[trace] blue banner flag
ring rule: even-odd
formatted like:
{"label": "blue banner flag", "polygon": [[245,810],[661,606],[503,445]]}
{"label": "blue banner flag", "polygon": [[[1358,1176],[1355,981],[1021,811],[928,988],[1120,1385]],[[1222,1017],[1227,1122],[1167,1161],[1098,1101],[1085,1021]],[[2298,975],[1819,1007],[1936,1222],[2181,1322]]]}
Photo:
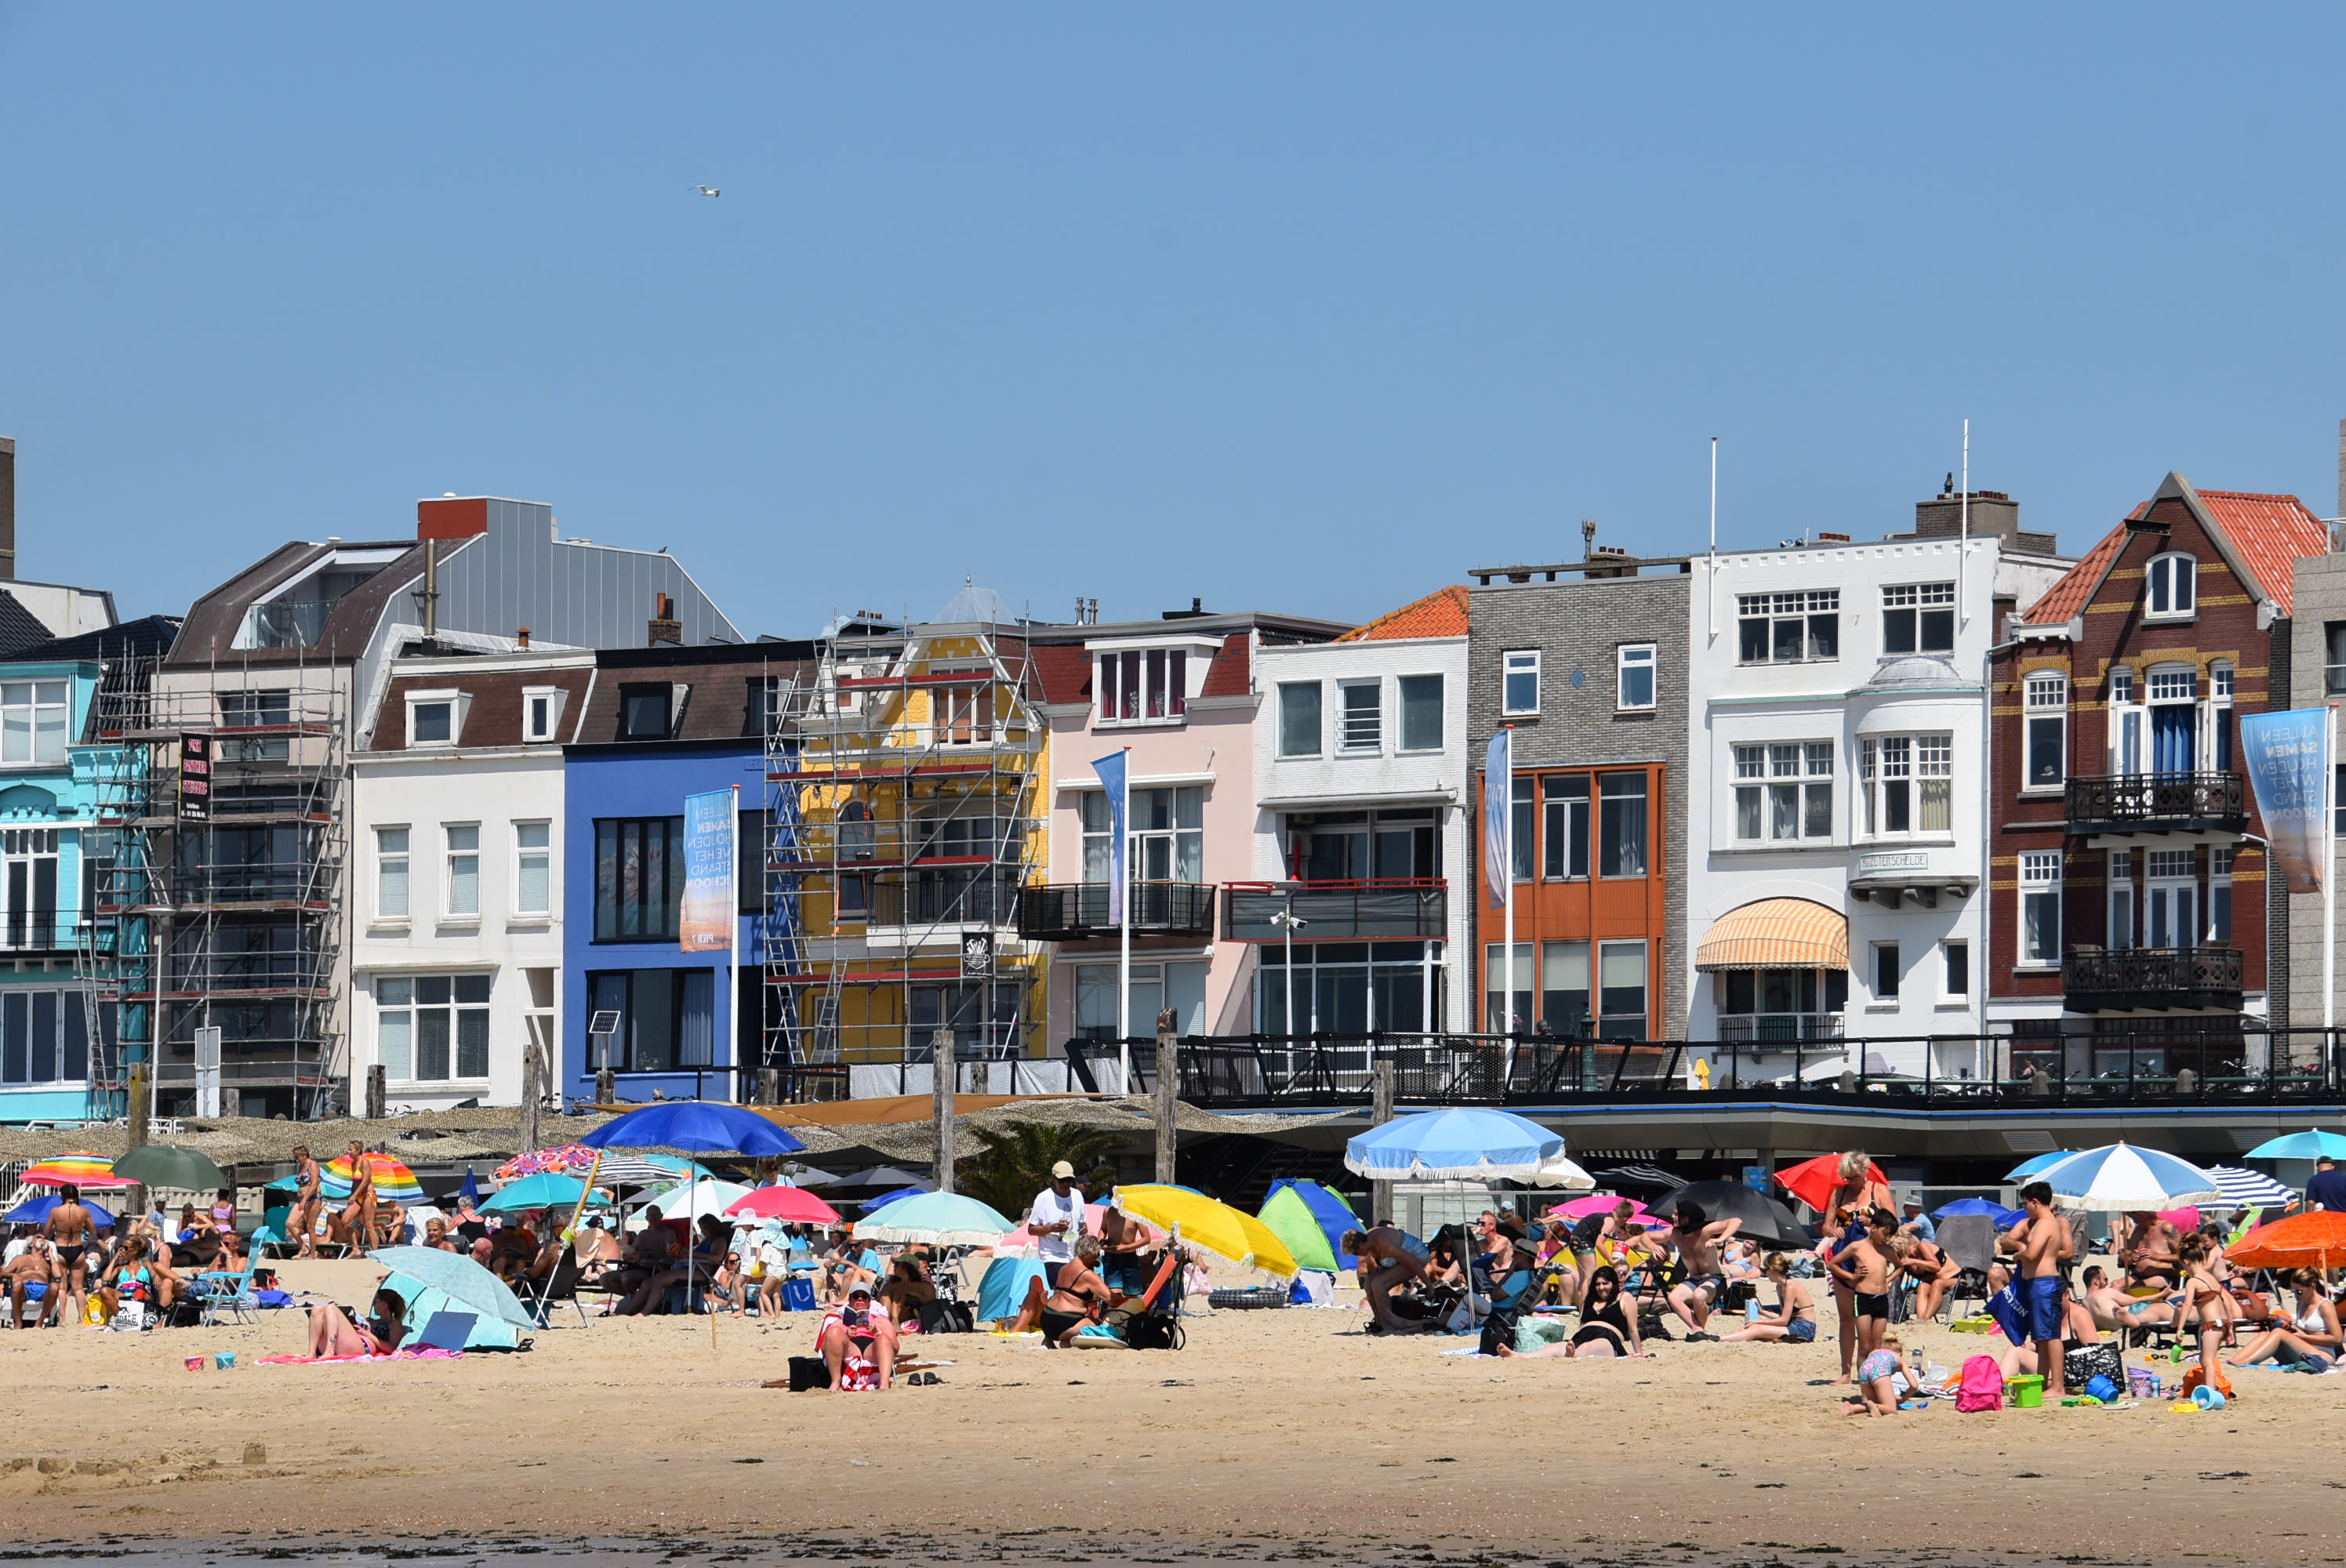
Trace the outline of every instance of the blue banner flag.
{"label": "blue banner flag", "polygon": [[735,945],[736,792],[729,789],[688,796],[685,799],[684,827],[685,884],[679,914],[679,947],[685,952],[728,952]]}
{"label": "blue banner flag", "polygon": [[1108,922],[1113,925],[1124,924],[1127,891],[1127,809],[1128,790],[1128,753],[1119,750],[1091,764],[1106,790],[1111,820]]}
{"label": "blue banner flag", "polygon": [[2244,716],[2239,720],[2242,748],[2274,863],[2291,893],[2318,893],[2323,891],[2330,759],[2330,717],[2328,709],[2302,709]]}
{"label": "blue banner flag", "polygon": [[1502,728],[1492,737],[1486,753],[1484,803],[1484,875],[1493,902],[1504,904],[1511,883],[1513,860],[1511,840],[1513,812],[1511,729]]}

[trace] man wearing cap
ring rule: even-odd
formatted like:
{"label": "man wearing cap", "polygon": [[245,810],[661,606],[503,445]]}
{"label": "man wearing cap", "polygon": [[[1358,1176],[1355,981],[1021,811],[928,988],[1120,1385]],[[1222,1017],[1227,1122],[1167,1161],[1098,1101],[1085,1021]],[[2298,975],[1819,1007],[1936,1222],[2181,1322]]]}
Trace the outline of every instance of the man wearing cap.
{"label": "man wearing cap", "polygon": [[897,1334],[884,1314],[872,1310],[872,1290],[868,1283],[859,1281],[851,1287],[846,1302],[824,1326],[819,1346],[829,1370],[833,1393],[850,1392],[844,1364],[852,1349],[857,1356],[872,1361],[876,1369],[876,1387],[881,1390],[891,1389],[897,1351]]}
{"label": "man wearing cap", "polygon": [[2346,1213],[2346,1173],[2339,1170],[2333,1158],[2326,1155],[2317,1157],[2315,1172],[2307,1184],[2305,1195],[2308,1208]]}
{"label": "man wearing cap", "polygon": [[1083,1230],[1085,1195],[1073,1184],[1076,1173],[1071,1163],[1062,1159],[1053,1166],[1051,1185],[1036,1196],[1027,1218],[1027,1228],[1036,1239],[1037,1250],[1048,1288],[1057,1289],[1062,1268],[1073,1258],[1073,1238]]}
{"label": "man wearing cap", "polygon": [[1910,1192],[1902,1205],[1902,1222],[1899,1228],[1922,1241],[1935,1244],[1935,1226],[1923,1208],[1923,1200],[1919,1192]]}

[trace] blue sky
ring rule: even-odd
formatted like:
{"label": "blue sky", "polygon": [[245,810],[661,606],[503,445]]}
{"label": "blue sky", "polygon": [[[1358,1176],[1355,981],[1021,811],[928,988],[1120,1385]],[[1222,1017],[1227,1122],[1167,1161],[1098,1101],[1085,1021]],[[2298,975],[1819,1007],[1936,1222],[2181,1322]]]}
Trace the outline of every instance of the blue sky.
{"label": "blue sky", "polygon": [[1078,594],[1117,619],[1189,602],[1365,618],[1491,562],[1576,556],[1583,516],[1609,542],[1658,554],[1703,544],[1709,436],[1721,437],[1721,543],[1760,545],[1815,527],[1878,537],[1939,487],[1972,418],[1974,484],[2016,494],[2024,520],[2080,550],[2174,467],[2208,487],[2294,491],[2326,515],[2336,499],[2342,187],[2331,94],[2346,15],[2333,8],[1507,7],[1287,6],[81,7],[0,3],[0,432],[18,438],[21,575],[116,587],[126,614],[172,610],[283,538],[408,534],[417,495],[484,492],[552,502],[567,534],[674,551],[747,630],[806,635],[836,607],[933,613],[970,573],[1042,617],[1066,618]]}

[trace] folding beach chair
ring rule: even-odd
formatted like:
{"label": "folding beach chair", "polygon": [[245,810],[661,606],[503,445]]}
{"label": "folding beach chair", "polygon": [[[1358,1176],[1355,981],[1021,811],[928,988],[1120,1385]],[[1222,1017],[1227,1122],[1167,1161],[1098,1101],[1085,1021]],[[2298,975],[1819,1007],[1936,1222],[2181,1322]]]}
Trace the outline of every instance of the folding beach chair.
{"label": "folding beach chair", "polygon": [[566,1247],[550,1274],[528,1304],[539,1328],[548,1328],[551,1311],[555,1307],[566,1302],[577,1312],[583,1328],[588,1324],[588,1317],[578,1298],[580,1274],[574,1251]]}
{"label": "folding beach chair", "polygon": [[254,1276],[260,1260],[260,1248],[257,1244],[248,1249],[245,1266],[241,1271],[228,1270],[209,1271],[200,1274],[189,1294],[199,1308],[200,1327],[217,1327],[221,1312],[230,1313],[238,1323],[248,1321],[260,1308],[253,1293]]}

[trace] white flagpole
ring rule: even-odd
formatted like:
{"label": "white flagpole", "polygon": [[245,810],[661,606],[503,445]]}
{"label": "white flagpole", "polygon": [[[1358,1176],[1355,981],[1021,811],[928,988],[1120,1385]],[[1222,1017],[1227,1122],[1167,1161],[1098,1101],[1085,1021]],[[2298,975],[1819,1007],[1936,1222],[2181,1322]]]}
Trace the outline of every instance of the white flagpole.
{"label": "white flagpole", "polygon": [[732,862],[729,876],[729,897],[727,915],[731,941],[728,966],[729,1040],[729,1046],[731,1072],[727,1074],[724,1100],[737,1104],[741,1098],[738,1075],[742,1066],[740,1003],[739,974],[740,961],[740,929],[739,874],[742,847],[740,841],[740,784],[732,785]]}
{"label": "white flagpole", "polygon": [[[2337,929],[2336,848],[2337,844],[2336,820],[2338,804],[2336,794],[2338,704],[2327,705],[2323,779],[2324,822],[2324,857],[2321,871],[2321,894],[2324,903],[2323,972],[2323,1026],[2326,1032],[2335,1028],[2335,1005]],[[2325,1033],[2325,1050],[2334,1057],[2334,1042]]]}
{"label": "white flagpole", "polygon": [[1504,1071],[1511,1078],[1513,1043],[1517,1020],[1513,1011],[1515,976],[1515,953],[1514,915],[1513,774],[1512,735],[1507,745],[1507,773],[1501,785],[1504,854],[1502,861],[1504,906],[1504,975],[1505,987],[1503,1001],[1502,1014],[1506,1040]]}
{"label": "white flagpole", "polygon": [[1969,496],[1968,472],[1968,418],[1963,421],[1961,471],[1960,528],[1961,538],[1959,542],[1957,598],[1959,616],[1964,625],[1969,624],[1968,602],[1964,594],[1963,588],[1969,539],[1968,527]]}
{"label": "white flagpole", "polygon": [[1131,1094],[1129,1038],[1132,1029],[1129,1009],[1131,973],[1131,931],[1135,889],[1131,875],[1129,820],[1131,748],[1124,746],[1124,767],[1120,779],[1120,798],[1117,819],[1122,830],[1114,850],[1118,858],[1117,870],[1124,883],[1120,926],[1119,989],[1119,1095]]}

